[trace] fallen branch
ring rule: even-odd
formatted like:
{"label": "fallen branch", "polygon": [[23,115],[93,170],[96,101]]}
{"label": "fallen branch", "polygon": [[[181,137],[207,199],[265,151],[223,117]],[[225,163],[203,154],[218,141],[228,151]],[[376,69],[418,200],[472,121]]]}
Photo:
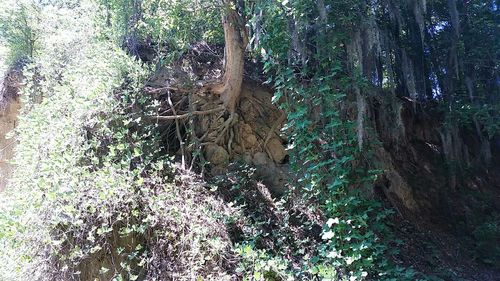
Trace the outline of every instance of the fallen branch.
{"label": "fallen branch", "polygon": [[172,91],[184,93],[189,93],[194,90],[192,89],[186,89],[173,86],[166,86],[157,88],[153,87],[146,87],[144,90],[148,93],[154,94],[168,91]]}
{"label": "fallen branch", "polygon": [[163,84],[147,84],[144,89],[147,93],[154,94],[170,91],[178,92],[183,93],[198,93],[211,92],[215,94],[220,94],[216,89],[221,88],[223,84],[219,79],[208,79],[206,80],[202,80],[195,82],[193,87],[180,87],[172,85],[166,86]]}
{"label": "fallen branch", "polygon": [[190,116],[205,115],[218,112],[225,110],[225,109],[226,108],[221,106],[213,109],[202,111],[197,111],[189,112],[184,114],[167,116],[151,116],[148,118],[159,120],[175,120],[188,118]]}

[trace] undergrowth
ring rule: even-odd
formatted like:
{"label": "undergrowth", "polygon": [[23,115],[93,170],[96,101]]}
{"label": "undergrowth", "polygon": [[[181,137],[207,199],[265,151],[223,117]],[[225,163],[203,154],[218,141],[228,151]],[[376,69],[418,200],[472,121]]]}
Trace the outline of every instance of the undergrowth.
{"label": "undergrowth", "polygon": [[[154,108],[154,101],[143,95],[140,90],[149,73],[148,69],[113,45],[95,40],[83,30],[79,30],[67,41],[50,42],[51,29],[46,37],[49,44],[42,54],[25,69],[25,83],[22,96],[25,108],[16,131],[18,147],[14,162],[17,168],[9,189],[1,196],[0,243],[2,248],[0,280],[91,280],[98,278],[118,280],[194,278],[213,280],[228,280],[238,259],[233,249],[223,222],[230,216],[238,218],[238,211],[224,204],[209,192],[195,175],[177,178],[174,165],[158,144],[156,125],[142,117]],[[80,27],[92,19],[70,15]],[[77,43],[79,48],[71,52],[57,52]]]}

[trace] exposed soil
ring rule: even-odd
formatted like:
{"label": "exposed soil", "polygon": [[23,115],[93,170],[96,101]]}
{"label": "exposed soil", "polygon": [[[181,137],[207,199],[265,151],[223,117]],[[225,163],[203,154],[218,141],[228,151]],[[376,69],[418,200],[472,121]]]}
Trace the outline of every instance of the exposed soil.
{"label": "exposed soil", "polygon": [[21,104],[18,95],[18,91],[20,86],[21,76],[20,71],[12,69],[6,74],[4,79],[0,82],[0,161],[0,191],[4,190],[7,185],[8,180],[11,175],[13,168],[9,162],[12,158],[14,154],[14,149],[16,142],[15,138],[9,138],[9,133],[15,128]]}
{"label": "exposed soil", "polygon": [[[394,260],[401,265],[410,266],[419,271],[442,280],[500,280],[500,269],[494,248],[500,241],[500,234],[493,229],[485,236],[477,235],[480,228],[493,223],[500,211],[500,167],[498,163],[498,144],[491,142],[493,163],[485,163],[481,157],[481,146],[479,137],[468,128],[454,128],[453,145],[458,152],[455,159],[460,164],[452,169],[448,165],[446,142],[443,137],[444,133],[441,117],[431,106],[417,105],[417,110],[412,109],[414,104],[407,100],[384,100],[376,99],[372,101],[371,116],[380,141],[374,148],[375,157],[384,172],[374,188],[381,190],[388,202],[387,206],[393,207],[397,211],[390,221],[396,237],[401,240],[401,245],[393,245],[402,251]],[[490,266],[484,261],[489,259]]]}

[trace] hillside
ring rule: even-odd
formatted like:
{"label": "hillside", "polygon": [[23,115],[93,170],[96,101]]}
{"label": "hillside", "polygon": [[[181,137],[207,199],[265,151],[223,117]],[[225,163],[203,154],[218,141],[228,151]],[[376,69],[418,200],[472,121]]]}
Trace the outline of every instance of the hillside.
{"label": "hillside", "polygon": [[500,1],[456,1],[376,1],[166,0],[0,0],[0,56],[7,64],[0,93],[0,280],[479,280],[500,280]]}

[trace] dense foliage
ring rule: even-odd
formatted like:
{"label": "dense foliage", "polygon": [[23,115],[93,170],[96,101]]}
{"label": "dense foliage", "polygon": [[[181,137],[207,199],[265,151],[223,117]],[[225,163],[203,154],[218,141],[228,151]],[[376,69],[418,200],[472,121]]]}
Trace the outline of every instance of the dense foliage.
{"label": "dense foliage", "polygon": [[0,29],[0,33],[8,50],[7,63],[13,64],[20,59],[28,59],[33,57],[36,53],[39,47],[40,35],[39,31],[40,27],[39,8],[36,4],[28,1],[3,1],[1,4],[1,9],[2,13],[0,16],[2,19]]}

